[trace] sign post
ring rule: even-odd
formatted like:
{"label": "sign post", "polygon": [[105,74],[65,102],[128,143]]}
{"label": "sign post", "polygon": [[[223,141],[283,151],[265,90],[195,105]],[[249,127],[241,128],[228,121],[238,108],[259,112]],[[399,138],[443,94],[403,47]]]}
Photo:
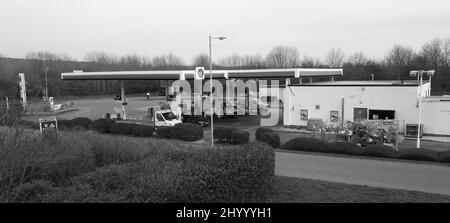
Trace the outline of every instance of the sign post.
{"label": "sign post", "polygon": [[39,122],[40,132],[42,133],[47,129],[53,128],[57,130],[55,131],[58,132],[58,127],[57,118],[55,117],[49,117],[47,118],[39,118]]}
{"label": "sign post", "polygon": [[18,74],[19,78],[19,84],[20,92],[20,96],[22,100],[23,109],[25,110],[27,105],[26,88],[25,78],[24,73],[20,73]]}

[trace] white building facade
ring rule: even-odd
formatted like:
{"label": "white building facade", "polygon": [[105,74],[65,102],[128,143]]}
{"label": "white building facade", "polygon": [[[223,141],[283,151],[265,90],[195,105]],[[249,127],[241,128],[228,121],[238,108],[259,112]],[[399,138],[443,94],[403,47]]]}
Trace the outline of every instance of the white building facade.
{"label": "white building facade", "polygon": [[[424,125],[424,134],[450,135],[450,127],[443,127],[445,122],[450,123],[450,103],[436,103],[432,106],[433,102],[429,101],[431,86],[429,82],[425,82],[420,88],[418,81],[338,81],[336,82],[322,82],[306,84],[292,85],[285,86],[284,95],[284,100],[283,123],[287,126],[307,126],[309,120],[320,120],[330,126],[338,126],[348,121],[354,121],[358,119],[395,119],[401,121],[405,124],[418,124],[418,115],[419,91],[422,90],[422,122]],[[441,110],[440,115],[436,116],[437,110]],[[430,119],[433,115],[436,119]],[[443,123],[442,119],[447,119]]]}

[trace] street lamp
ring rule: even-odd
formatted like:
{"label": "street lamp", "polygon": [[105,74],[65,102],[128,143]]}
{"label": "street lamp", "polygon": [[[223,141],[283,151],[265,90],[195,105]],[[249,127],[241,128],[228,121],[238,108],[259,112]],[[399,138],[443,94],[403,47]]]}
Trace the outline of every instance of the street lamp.
{"label": "street lamp", "polygon": [[45,83],[46,87],[45,92],[45,101],[48,101],[48,80],[47,76],[48,76],[47,74],[49,69],[47,66],[45,69]]}
{"label": "street lamp", "polygon": [[416,75],[419,81],[420,81],[419,85],[418,104],[418,126],[417,139],[416,148],[419,149],[420,149],[420,141],[421,123],[421,118],[422,112],[421,105],[422,91],[423,75],[425,75],[429,76],[430,86],[431,84],[431,77],[434,76],[435,70],[431,70],[427,71],[423,70],[415,70],[410,72],[410,76],[415,77]]}
{"label": "street lamp", "polygon": [[212,39],[224,40],[227,38],[225,37],[215,37],[209,36],[209,58],[210,82],[210,99],[211,101],[210,112],[211,136],[211,145],[212,149],[214,146],[213,127],[213,104],[212,79],[212,56],[211,45]]}

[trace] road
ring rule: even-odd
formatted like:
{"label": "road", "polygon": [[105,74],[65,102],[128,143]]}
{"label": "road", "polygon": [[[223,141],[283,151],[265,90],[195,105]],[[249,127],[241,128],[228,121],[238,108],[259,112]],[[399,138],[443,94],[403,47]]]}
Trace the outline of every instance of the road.
{"label": "road", "polygon": [[320,155],[311,154],[280,152],[276,152],[275,171],[275,175],[300,178],[322,180],[326,181],[369,186],[417,191],[450,195],[450,166],[408,162],[379,160]]}

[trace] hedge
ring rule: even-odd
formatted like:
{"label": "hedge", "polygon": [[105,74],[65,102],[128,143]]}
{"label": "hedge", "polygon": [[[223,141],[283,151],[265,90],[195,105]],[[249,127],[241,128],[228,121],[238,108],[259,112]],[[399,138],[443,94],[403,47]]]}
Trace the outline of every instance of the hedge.
{"label": "hedge", "polygon": [[171,127],[171,131],[170,133],[172,138],[178,139],[186,141],[196,141],[202,139],[203,139],[203,128],[200,126],[195,124],[189,123],[182,123],[175,126]]}
{"label": "hedge", "polygon": [[276,133],[268,131],[266,132],[259,133],[259,139],[258,136],[258,130],[256,133],[256,137],[257,141],[259,141],[267,143],[273,147],[274,148],[278,148],[280,145],[280,136]]}
{"label": "hedge", "polygon": [[163,126],[161,127],[157,127],[156,130],[157,136],[161,138],[166,138],[168,139],[172,137],[171,131],[172,133],[172,129],[171,127],[167,127]]}
{"label": "hedge", "polygon": [[261,141],[262,138],[263,140],[263,136],[262,135],[267,132],[273,132],[273,130],[269,128],[265,127],[259,127],[256,131],[255,135],[256,139],[256,140]]}
{"label": "hedge", "polygon": [[438,161],[441,162],[450,163],[450,150],[446,150],[448,151],[442,151],[438,153]]}
{"label": "hedge", "polygon": [[153,126],[141,125],[137,125],[135,126],[134,127],[134,136],[141,137],[149,137],[153,136],[153,132],[155,132],[155,130]]}
{"label": "hedge", "polygon": [[135,130],[137,125],[133,124],[123,123],[112,123],[109,129],[109,133],[120,135],[133,135],[135,134]]}
{"label": "hedge", "polygon": [[365,147],[362,153],[362,155],[366,156],[377,157],[396,158],[398,155],[398,153],[396,149],[392,147],[384,145],[369,145]]}
{"label": "hedge", "polygon": [[299,137],[291,140],[282,145],[280,149],[299,151],[306,151],[328,153],[355,155],[375,157],[380,157],[401,159],[422,161],[443,162],[450,162],[450,150],[446,151],[438,152],[437,151],[423,148],[419,149],[414,148],[397,150],[392,147],[384,145],[369,145],[365,147],[358,146],[355,143],[343,141],[325,142],[321,140],[313,138]]}
{"label": "hedge", "polygon": [[421,148],[422,149],[412,148],[410,149],[406,149],[400,150],[397,156],[397,158],[402,159],[412,160],[425,161],[437,161],[438,159],[438,152],[433,150]]}
{"label": "hedge", "polygon": [[39,179],[20,185],[14,189],[14,195],[9,198],[0,198],[0,200],[12,202],[160,202],[181,203],[192,202],[196,203],[207,202],[240,202],[264,202],[271,196],[274,173],[275,157],[274,150],[264,143],[257,142],[249,144],[224,147],[216,150],[200,147],[195,150],[181,150],[173,148],[168,148],[172,157],[178,157],[177,161],[173,161],[164,153],[154,156],[147,156],[141,160],[125,163],[115,163],[107,166],[103,166],[80,175],[71,177],[69,182],[62,185],[56,185],[51,181]]}
{"label": "hedge", "polygon": [[344,141],[336,141],[334,142],[330,142],[329,145],[330,152],[334,153],[352,155],[361,155],[363,151],[363,148],[353,143]]}
{"label": "hedge", "polygon": [[214,129],[214,138],[220,142],[235,144],[244,144],[249,142],[249,138],[250,136],[249,132],[235,128],[221,127],[219,127]]}
{"label": "hedge", "polygon": [[196,152],[194,156],[190,156],[184,163],[181,175],[181,182],[179,185],[181,194],[179,202],[245,202],[258,200],[263,201],[270,190],[274,174],[274,150],[264,143],[258,142],[253,143],[224,148],[217,150],[204,150]]}
{"label": "hedge", "polygon": [[83,117],[79,117],[71,120],[71,125],[72,127],[77,126],[81,127],[86,130],[89,130],[92,123],[92,120],[88,118]]}
{"label": "hedge", "polygon": [[182,123],[175,126],[169,127],[158,127],[156,131],[158,136],[158,137],[162,138],[181,139],[179,140],[190,141],[195,141],[199,140],[203,138],[203,128],[200,126],[195,124],[189,123]]}
{"label": "hedge", "polygon": [[231,143],[234,144],[245,144],[249,142],[249,136],[250,136],[249,132],[248,132],[244,130],[240,130],[238,129],[231,132]]}
{"label": "hedge", "polygon": [[214,138],[220,142],[222,142],[231,143],[232,139],[232,132],[239,129],[236,128],[220,127],[218,127],[214,129]]}
{"label": "hedge", "polygon": [[299,137],[291,140],[282,145],[280,148],[286,150],[305,151],[326,152],[330,152],[329,145],[328,143],[318,139],[306,137]]}
{"label": "hedge", "polygon": [[115,122],[114,120],[102,118],[100,119],[98,119],[92,122],[90,128],[93,130],[103,133],[109,133],[111,127]]}

